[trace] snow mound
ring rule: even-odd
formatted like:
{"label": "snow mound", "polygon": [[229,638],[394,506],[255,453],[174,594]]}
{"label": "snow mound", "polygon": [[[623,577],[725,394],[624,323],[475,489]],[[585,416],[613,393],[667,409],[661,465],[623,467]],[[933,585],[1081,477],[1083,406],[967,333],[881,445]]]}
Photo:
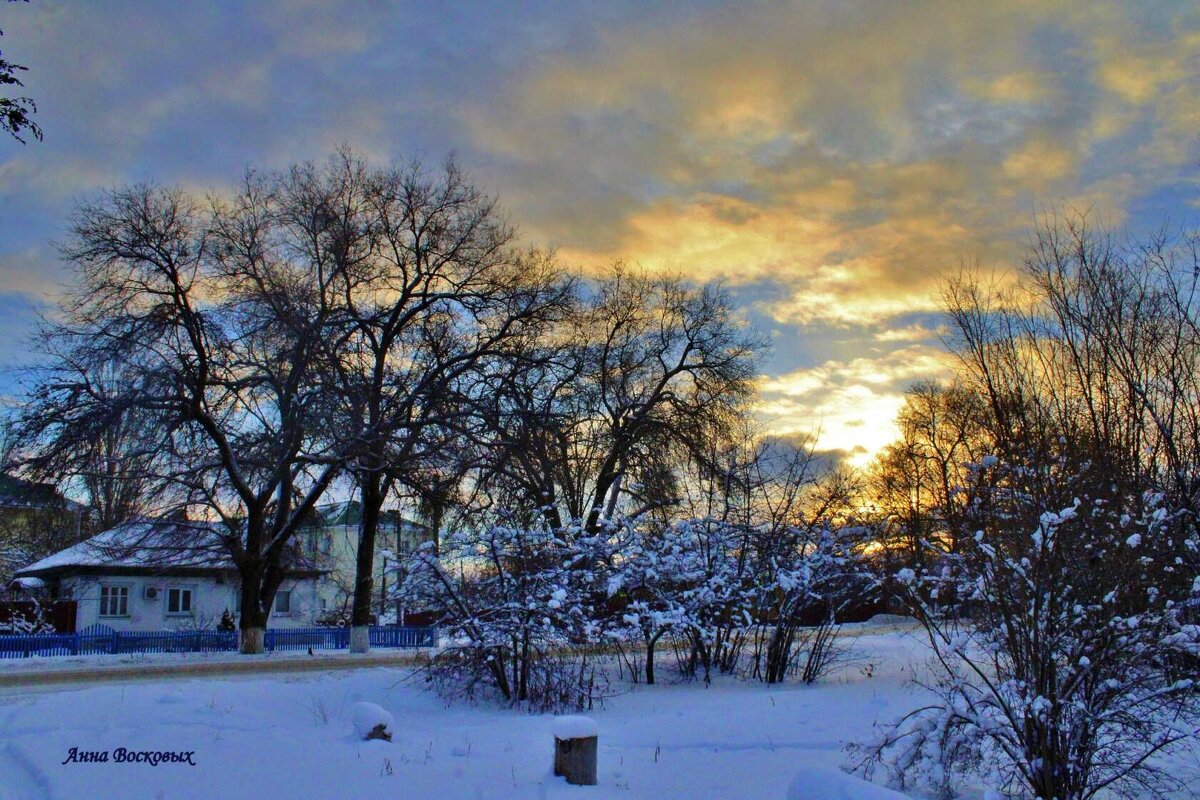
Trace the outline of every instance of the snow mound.
{"label": "snow mound", "polygon": [[553,724],[554,738],[562,740],[594,737],[598,737],[598,724],[590,717],[569,715],[555,717]]}
{"label": "snow mound", "polygon": [[365,739],[374,734],[378,737],[377,730],[382,726],[381,732],[386,734],[389,740],[394,731],[394,719],[392,715],[378,704],[361,701],[354,704],[352,711],[352,717],[355,730],[360,739]]}
{"label": "snow mound", "polygon": [[808,767],[799,772],[793,779],[788,789],[787,800],[909,800],[908,796],[832,768]]}

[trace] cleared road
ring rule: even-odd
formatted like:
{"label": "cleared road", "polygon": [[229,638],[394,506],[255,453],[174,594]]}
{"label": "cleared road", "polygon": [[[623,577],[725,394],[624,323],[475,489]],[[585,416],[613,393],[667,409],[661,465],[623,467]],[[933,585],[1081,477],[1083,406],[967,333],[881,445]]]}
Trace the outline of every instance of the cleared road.
{"label": "cleared road", "polygon": [[269,656],[235,656],[198,660],[158,661],[135,663],[104,664],[98,660],[79,666],[64,664],[41,670],[23,659],[7,670],[0,661],[0,689],[15,688],[33,691],[69,684],[166,678],[207,677],[217,676],[339,670],[374,667],[405,666],[418,666],[427,662],[428,656],[422,652],[383,650],[364,654],[334,653],[309,655],[301,653],[276,654]]}

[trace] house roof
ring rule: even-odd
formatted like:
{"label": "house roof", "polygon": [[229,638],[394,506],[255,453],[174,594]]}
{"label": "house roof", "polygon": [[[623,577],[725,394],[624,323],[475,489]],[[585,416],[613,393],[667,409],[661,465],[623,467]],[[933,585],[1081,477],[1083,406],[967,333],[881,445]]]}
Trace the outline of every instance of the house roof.
{"label": "house roof", "polygon": [[355,500],[330,503],[317,506],[315,510],[320,517],[323,525],[330,526],[342,525],[347,526],[360,524],[362,518],[361,503]]}
{"label": "house roof", "polygon": [[[206,522],[189,522],[151,520],[124,523],[15,571],[14,577],[52,577],[73,574],[133,573],[228,572],[237,569],[229,557],[215,524]],[[306,563],[288,571],[291,576],[321,574]]]}
{"label": "house roof", "polygon": [[[315,506],[316,523],[319,527],[358,526],[362,519],[362,506],[360,501],[352,499]],[[428,526],[418,521],[406,518],[397,509],[386,509],[381,512],[380,526],[382,530],[394,531],[398,527],[404,530],[417,531],[427,531]]]}
{"label": "house roof", "polygon": [[60,509],[74,512],[85,509],[82,505],[62,496],[53,484],[33,482],[0,472],[0,507],[11,508],[44,509]]}

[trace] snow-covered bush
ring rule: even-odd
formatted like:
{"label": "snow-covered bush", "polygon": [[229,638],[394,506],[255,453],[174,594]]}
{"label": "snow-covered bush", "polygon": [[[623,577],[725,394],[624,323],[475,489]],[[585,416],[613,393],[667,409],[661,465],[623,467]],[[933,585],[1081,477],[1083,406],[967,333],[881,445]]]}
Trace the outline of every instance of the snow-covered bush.
{"label": "snow-covered bush", "polygon": [[851,598],[860,598],[871,583],[854,546],[862,541],[858,529],[847,527],[835,531],[830,526],[773,528],[766,525],[740,525],[717,519],[704,518],[677,521],[664,528],[629,526],[630,534],[609,572],[607,593],[616,604],[607,628],[617,637],[633,638],[645,649],[644,675],[653,684],[656,647],[665,636],[673,646],[683,675],[710,679],[713,668],[723,673],[736,673],[743,644],[752,640],[754,663],[748,674],[768,682],[779,682],[794,671],[797,654],[806,653],[801,679],[811,683],[825,673],[836,655],[837,615]]}
{"label": "snow-covered bush", "polygon": [[655,646],[664,634],[671,634],[683,672],[690,677],[702,673],[706,680],[728,642],[729,622],[741,625],[745,606],[750,594],[747,575],[739,572],[737,555],[740,541],[736,528],[716,519],[682,520],[661,528],[628,526],[631,532],[607,581],[607,594],[616,602],[617,618],[609,622],[619,634],[623,627],[636,632],[646,649],[645,672],[647,683],[654,683]]}
{"label": "snow-covered bush", "polygon": [[33,602],[31,612],[27,613],[16,612],[11,614],[8,620],[0,623],[0,634],[19,635],[28,635],[58,632],[56,628],[47,615],[47,609],[39,602]]}
{"label": "snow-covered bush", "polygon": [[594,669],[589,651],[601,633],[595,602],[604,600],[595,583],[597,557],[602,561],[606,535],[584,536],[579,528],[556,530],[534,526],[493,524],[446,537],[440,557],[430,544],[414,553],[402,567],[399,591],[408,605],[437,610],[446,646],[432,658],[430,678],[444,694],[469,698],[493,693],[510,703],[541,711],[578,710],[588,708],[603,695],[603,675]]}
{"label": "snow-covered bush", "polygon": [[714,517],[665,521],[660,517],[633,519],[618,516],[591,528],[581,520],[557,529],[544,522],[545,514],[500,515],[500,521],[462,529],[444,539],[439,553],[431,543],[396,566],[394,586],[405,607],[434,611],[448,645],[433,658],[431,680],[446,694],[469,697],[491,693],[512,704],[555,711],[587,707],[605,694],[604,671],[596,668],[597,656],[615,654],[634,680],[656,681],[656,655],[667,642],[684,677],[710,680],[713,670],[735,674],[743,642],[788,637],[785,643],[760,648],[764,659],[779,659],[772,683],[791,674],[795,654],[807,652],[800,677],[813,683],[829,668],[838,652],[836,616],[848,598],[861,597],[865,587],[857,529],[820,524],[809,527],[738,524]]}
{"label": "snow-covered bush", "polygon": [[842,651],[837,645],[840,615],[850,602],[859,601],[874,587],[875,581],[862,562],[861,549],[866,530],[850,525],[834,528],[826,523],[810,526],[790,526],[771,535],[762,532],[754,539],[757,560],[753,616],[758,623],[752,674],[767,683],[779,683],[796,670],[804,683],[813,683],[829,671]]}
{"label": "snow-covered bush", "polygon": [[[1174,554],[1191,529],[1184,518],[1159,505],[1162,497],[1151,492],[1131,499],[1082,494],[1063,509],[1036,514],[1020,468],[1003,473],[972,507],[971,520],[979,527],[958,556],[945,556],[925,574],[905,568],[898,577],[911,608],[925,627],[934,653],[931,703],[907,715],[877,741],[859,748],[865,772],[885,764],[895,782],[924,781],[948,795],[953,779],[968,771],[982,774],[992,786],[1010,796],[1086,800],[1103,789],[1120,797],[1168,789],[1175,779],[1156,767],[1155,755],[1200,735],[1200,659],[1200,626],[1186,623],[1174,606],[1198,588],[1180,574],[1182,561]],[[971,614],[947,613],[947,598]],[[1089,481],[1075,481],[1075,488],[1085,488]]]}

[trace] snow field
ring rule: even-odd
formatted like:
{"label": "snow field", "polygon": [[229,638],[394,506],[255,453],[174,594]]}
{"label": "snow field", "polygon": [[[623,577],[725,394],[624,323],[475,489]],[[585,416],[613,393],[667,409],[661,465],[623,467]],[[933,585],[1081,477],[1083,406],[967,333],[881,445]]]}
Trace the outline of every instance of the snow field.
{"label": "snow field", "polygon": [[905,800],[906,795],[866,781],[861,778],[847,774],[841,770],[824,767],[805,767],[793,779],[788,789],[787,800]]}
{"label": "snow field", "polygon": [[[913,634],[864,632],[854,642],[856,660],[817,686],[773,686],[722,678],[706,688],[702,682],[635,686],[587,713],[599,729],[599,786],[574,788],[551,774],[556,719],[487,705],[447,704],[409,670],[393,668],[247,677],[188,678],[74,686],[53,691],[0,690],[0,800],[56,798],[62,800],[165,798],[320,800],[578,798],[692,798],[772,800],[803,796],[808,800],[882,800],[896,797],[863,782],[829,773],[845,763],[844,744],[871,737],[874,722],[890,722],[919,703],[922,693],[907,682],[925,664],[926,646]],[[85,751],[194,751],[194,764],[64,763],[72,747]],[[354,727],[358,703],[373,704],[392,718],[393,742],[361,740]],[[670,657],[665,653],[659,670],[663,679],[674,680]],[[982,787],[964,795],[979,800]]]}

